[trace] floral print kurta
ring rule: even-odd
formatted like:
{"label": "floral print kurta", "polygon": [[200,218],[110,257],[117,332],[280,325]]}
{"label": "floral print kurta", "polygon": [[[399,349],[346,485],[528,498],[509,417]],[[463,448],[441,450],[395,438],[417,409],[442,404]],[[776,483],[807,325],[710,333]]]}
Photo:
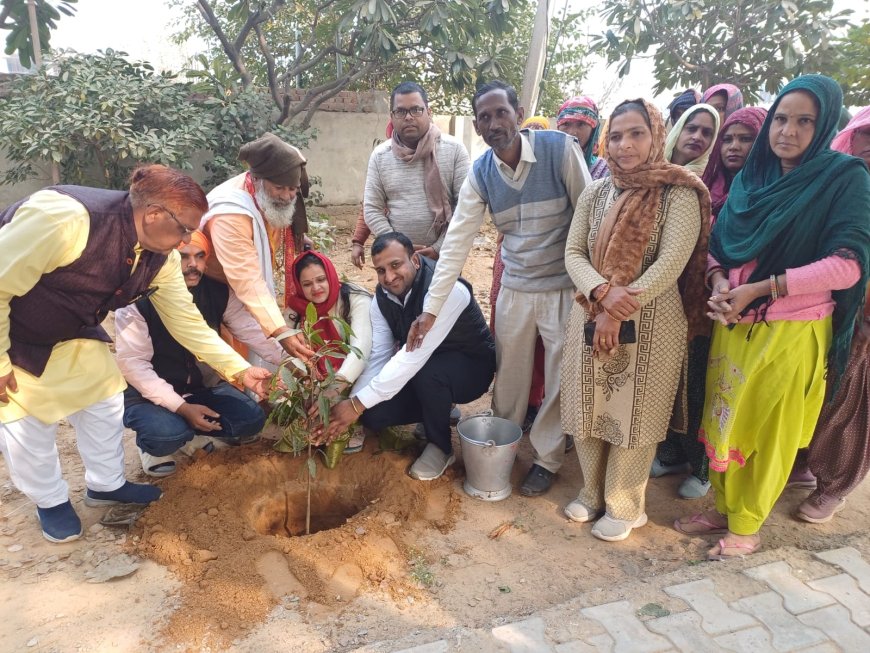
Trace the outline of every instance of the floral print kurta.
{"label": "floral print kurta", "polygon": [[[569,320],[562,368],[561,393],[563,430],[579,438],[593,437],[630,449],[651,445],[665,438],[670,420],[687,346],[687,323],[676,283],[695,248],[700,229],[700,213],[696,190],[675,185],[663,193],[654,228],[649,241],[638,277],[630,286],[645,290],[637,298],[642,307],[633,315],[638,343],[620,345],[613,357],[603,361],[593,357],[591,348],[585,345],[583,328],[589,317],[581,304],[575,303]],[[620,192],[609,178],[591,184],[580,196],[566,244],[566,268],[579,292],[589,298],[593,289],[606,281],[591,264],[591,255],[602,220]]]}

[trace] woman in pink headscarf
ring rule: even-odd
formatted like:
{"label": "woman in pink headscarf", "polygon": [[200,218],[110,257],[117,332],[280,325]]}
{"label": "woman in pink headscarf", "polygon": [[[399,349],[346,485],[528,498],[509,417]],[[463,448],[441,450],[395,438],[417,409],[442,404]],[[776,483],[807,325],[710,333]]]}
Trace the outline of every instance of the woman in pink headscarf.
{"label": "woman in pink headscarf", "polygon": [[604,158],[597,156],[597,148],[601,126],[601,122],[597,106],[593,99],[587,96],[578,96],[567,99],[561,106],[557,116],[557,129],[576,138],[584,154],[584,158],[592,180],[601,179],[609,174],[608,166]]}
{"label": "woman in pink headscarf", "polygon": [[711,105],[719,112],[720,125],[732,114],[744,106],[742,93],[739,88],[731,84],[724,83],[712,86],[705,91],[702,96],[701,102]]}
{"label": "woman in pink headscarf", "polygon": [[725,202],[734,176],[741,170],[752,147],[767,114],[765,109],[757,107],[748,107],[737,110],[728,117],[722,126],[711,154],[709,162],[701,178],[710,191],[712,208],[714,219]]}
{"label": "woman in pink headscarf", "polygon": [[[798,519],[812,523],[826,523],[845,506],[845,497],[861,483],[870,469],[870,287],[869,285],[863,315],[859,316],[854,333],[850,358],[836,395],[824,406],[806,457],[800,451],[789,481],[789,486],[814,488],[812,493],[798,506],[795,515]],[[870,107],[864,107],[832,141],[831,149],[860,158],[870,167]]]}

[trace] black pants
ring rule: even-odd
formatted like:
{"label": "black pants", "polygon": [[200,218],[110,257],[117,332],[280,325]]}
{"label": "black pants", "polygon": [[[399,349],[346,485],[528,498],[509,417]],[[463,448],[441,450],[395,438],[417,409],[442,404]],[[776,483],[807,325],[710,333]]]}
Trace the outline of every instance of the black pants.
{"label": "black pants", "polygon": [[452,403],[465,404],[477,399],[487,391],[494,377],[495,369],[495,355],[472,356],[456,351],[436,351],[421,369],[396,396],[365,411],[360,419],[364,426],[376,431],[388,427],[423,422],[427,439],[448,454],[452,452],[450,418]]}

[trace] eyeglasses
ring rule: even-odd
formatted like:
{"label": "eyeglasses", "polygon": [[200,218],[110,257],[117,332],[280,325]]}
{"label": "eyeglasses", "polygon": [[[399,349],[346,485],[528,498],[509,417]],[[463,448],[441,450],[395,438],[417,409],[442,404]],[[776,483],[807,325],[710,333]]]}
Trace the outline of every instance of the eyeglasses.
{"label": "eyeglasses", "polygon": [[187,227],[182,223],[180,221],[172,211],[161,205],[157,204],[150,204],[147,206],[154,206],[166,212],[178,226],[181,230],[183,236],[187,236],[193,234],[197,229],[191,229]]}
{"label": "eyeglasses", "polygon": [[391,111],[391,115],[396,118],[401,119],[406,118],[409,114],[414,117],[418,117],[424,114],[427,108],[419,106],[415,106],[408,109],[402,108],[398,108]]}

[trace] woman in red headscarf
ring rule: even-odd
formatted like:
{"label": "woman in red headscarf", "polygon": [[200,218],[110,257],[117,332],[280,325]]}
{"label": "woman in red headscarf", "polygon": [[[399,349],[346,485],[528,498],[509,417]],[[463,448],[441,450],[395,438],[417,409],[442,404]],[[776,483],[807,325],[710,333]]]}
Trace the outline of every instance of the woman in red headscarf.
{"label": "woman in red headscarf", "polygon": [[[339,280],[335,267],[329,258],[320,252],[306,251],[299,255],[291,264],[296,283],[293,294],[287,296],[287,305],[293,313],[288,320],[292,326],[298,326],[304,317],[308,304],[313,303],[320,319],[315,325],[324,341],[341,340],[342,336],[330,318],[339,318],[351,326],[352,333],[345,343],[359,350],[361,357],[351,351],[344,358],[324,357],[318,363],[319,371],[325,375],[327,359],[336,371],[337,391],[346,391],[362,373],[372,346],[372,332],[369,314],[372,296],[362,288]],[[362,449],[363,437],[361,433],[353,436],[345,449],[345,453],[353,453]]]}

